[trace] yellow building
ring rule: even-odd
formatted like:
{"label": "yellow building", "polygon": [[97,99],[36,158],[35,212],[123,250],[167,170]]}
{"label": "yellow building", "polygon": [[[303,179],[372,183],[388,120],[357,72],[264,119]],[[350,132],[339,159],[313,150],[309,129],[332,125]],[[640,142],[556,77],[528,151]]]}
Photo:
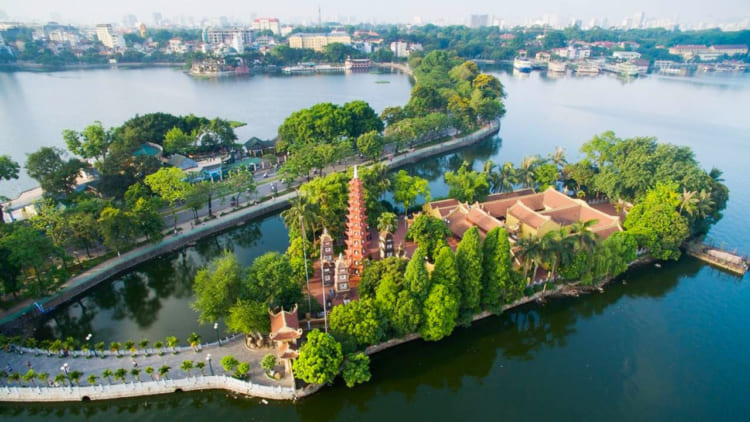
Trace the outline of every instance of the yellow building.
{"label": "yellow building", "polygon": [[323,51],[328,44],[333,43],[339,43],[347,45],[351,45],[351,38],[348,33],[335,31],[328,34],[316,33],[298,33],[290,35],[288,38],[290,48],[297,49],[312,49],[316,51]]}

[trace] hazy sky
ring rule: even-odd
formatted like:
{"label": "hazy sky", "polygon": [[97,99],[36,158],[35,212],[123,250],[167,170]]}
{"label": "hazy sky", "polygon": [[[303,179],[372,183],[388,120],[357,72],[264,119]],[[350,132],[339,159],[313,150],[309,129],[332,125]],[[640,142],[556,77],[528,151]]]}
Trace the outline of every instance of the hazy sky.
{"label": "hazy sky", "polygon": [[360,22],[367,21],[413,23],[416,16],[427,22],[443,21],[449,23],[465,23],[471,13],[490,14],[512,24],[522,23],[528,18],[537,18],[547,14],[557,16],[560,24],[567,24],[572,17],[583,19],[585,24],[591,18],[608,18],[610,24],[619,24],[624,17],[631,17],[638,11],[644,11],[647,18],[668,18],[683,24],[695,24],[699,22],[721,22],[750,16],[750,0],[632,0],[620,2],[597,0],[530,0],[520,1],[462,0],[429,0],[415,1],[393,0],[360,1],[354,0],[291,0],[269,1],[227,0],[130,0],[114,1],[92,0],[1,0],[0,5],[0,19],[5,14],[10,20],[29,20],[46,21],[54,18],[65,22],[82,23],[121,22],[123,15],[132,14],[147,24],[152,23],[153,12],[159,12],[165,17],[192,16],[196,18],[225,16],[247,21],[251,16],[274,16],[287,21],[317,21],[317,5],[321,6],[323,19]]}

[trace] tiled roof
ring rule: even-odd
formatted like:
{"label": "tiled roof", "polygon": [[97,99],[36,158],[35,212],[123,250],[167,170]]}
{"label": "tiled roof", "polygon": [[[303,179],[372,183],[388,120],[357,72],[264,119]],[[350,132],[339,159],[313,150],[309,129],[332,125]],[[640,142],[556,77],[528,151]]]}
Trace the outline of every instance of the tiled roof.
{"label": "tiled roof", "polygon": [[271,333],[278,333],[285,328],[289,328],[295,331],[299,329],[299,324],[297,310],[297,306],[290,312],[284,311],[283,309],[279,312],[275,314],[271,314]]}
{"label": "tiled roof", "polygon": [[519,219],[522,222],[536,229],[546,222],[550,220],[550,217],[540,215],[520,201],[519,201],[508,209],[508,213]]}

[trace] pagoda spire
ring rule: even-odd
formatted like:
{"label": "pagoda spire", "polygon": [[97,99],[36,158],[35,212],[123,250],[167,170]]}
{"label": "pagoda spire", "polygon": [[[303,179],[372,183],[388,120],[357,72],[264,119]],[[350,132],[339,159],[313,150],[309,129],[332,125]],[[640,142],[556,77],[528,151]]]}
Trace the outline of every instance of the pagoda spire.
{"label": "pagoda spire", "polygon": [[362,271],[364,266],[364,260],[367,255],[367,238],[368,232],[362,180],[358,178],[358,171],[355,165],[352,179],[349,183],[348,210],[346,228],[346,257],[349,263],[351,277],[358,278]]}

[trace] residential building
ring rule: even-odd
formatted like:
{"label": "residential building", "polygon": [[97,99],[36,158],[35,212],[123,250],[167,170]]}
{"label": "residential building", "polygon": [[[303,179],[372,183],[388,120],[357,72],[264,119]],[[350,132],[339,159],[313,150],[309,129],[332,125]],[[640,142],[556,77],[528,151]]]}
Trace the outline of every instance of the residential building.
{"label": "residential building", "polygon": [[262,31],[269,30],[275,35],[281,35],[281,27],[278,19],[274,18],[255,18],[252,24],[252,29],[259,32]]}
{"label": "residential building", "polygon": [[408,57],[412,51],[421,51],[423,47],[418,43],[408,43],[404,41],[399,40],[390,44],[390,48],[394,53],[396,57]]}
{"label": "residential building", "polygon": [[312,49],[316,51],[323,51],[328,44],[335,43],[341,43],[347,45],[351,45],[351,38],[347,32],[335,31],[328,34],[318,33],[298,33],[290,35],[288,38],[290,48],[299,49]]}
{"label": "residential building", "polygon": [[204,42],[213,45],[225,44],[226,45],[232,45],[236,37],[239,37],[244,45],[250,45],[253,41],[253,30],[246,28],[225,28],[221,27],[217,28],[213,27],[204,28],[202,37]]}
{"label": "residential building", "polygon": [[106,47],[112,49],[125,49],[126,47],[125,41],[122,35],[115,33],[111,24],[100,24],[96,26],[96,35],[98,40]]}
{"label": "residential building", "polygon": [[736,55],[744,55],[748,53],[748,45],[714,45],[709,48],[713,51],[721,54],[725,54],[730,57]]}
{"label": "residential building", "polygon": [[698,55],[699,53],[708,49],[707,45],[676,45],[668,49],[670,54],[681,56],[683,59],[688,60]]}

